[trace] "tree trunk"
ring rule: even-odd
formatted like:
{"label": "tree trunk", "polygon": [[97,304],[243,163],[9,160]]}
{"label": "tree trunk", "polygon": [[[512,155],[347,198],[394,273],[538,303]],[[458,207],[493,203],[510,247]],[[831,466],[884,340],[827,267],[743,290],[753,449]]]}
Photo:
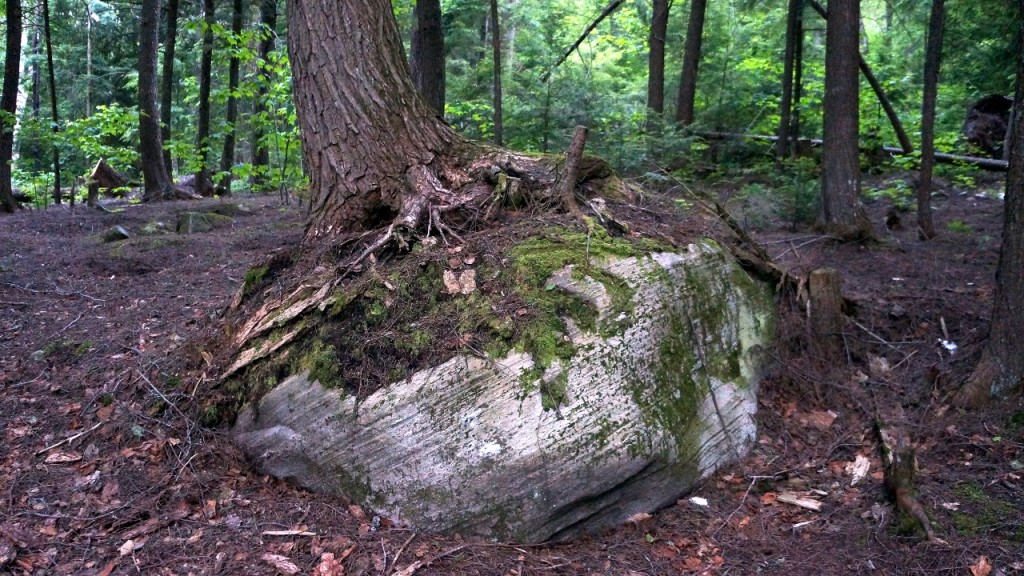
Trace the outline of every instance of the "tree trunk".
{"label": "tree trunk", "polygon": [[85,90],[85,113],[86,117],[90,117],[92,112],[91,98],[93,69],[92,32],[92,15],[90,0],[85,0],[84,4],[85,8],[86,22],[86,67]]}
{"label": "tree trunk", "polygon": [[[303,159],[311,180],[310,220],[306,234],[307,240],[327,238],[351,231],[375,228],[402,212],[411,177],[418,167],[428,166],[461,140],[422,99],[408,97],[416,92],[406,62],[401,56],[401,43],[388,0],[343,0],[337,3],[290,0],[287,11],[294,97],[302,137]],[[334,106],[330,102],[347,102],[350,106]]]}
{"label": "tree trunk", "polygon": [[160,11],[159,0],[143,0],[140,16],[139,61],[138,75],[140,152],[144,183],[143,201],[148,201],[168,199],[175,195],[169,174],[163,161],[160,131],[157,83],[157,69]]}
{"label": "tree trunk", "polygon": [[[161,136],[163,143],[171,141],[172,127],[173,94],[174,82],[174,64],[178,18],[179,14],[179,0],[167,0],[166,15],[167,22],[164,43],[164,53],[162,65],[161,94]],[[173,164],[170,150],[163,150],[163,160],[168,174],[173,174]]]}
{"label": "tree trunk", "polygon": [[17,100],[21,60],[22,10],[20,0],[6,0],[6,24],[4,72],[2,91],[0,95],[0,112],[5,120],[0,125],[0,198],[0,208],[7,212],[14,212],[17,206],[13,196],[11,177],[11,162],[13,155],[14,131],[14,120],[17,112]]}
{"label": "tree trunk", "polygon": [[[1024,114],[1016,113],[1012,115],[1009,167],[1007,172],[1003,223],[1002,244],[996,275],[996,287],[990,334],[978,366],[956,398],[957,405],[965,406],[979,405],[990,397],[1003,397],[1021,388],[1024,381],[1024,342],[1019,335],[1024,334]],[[1016,95],[1016,102],[1024,102],[1024,43],[1019,43]],[[1024,34],[1024,6],[1019,6],[1018,22],[1022,22],[1022,34]]]}
{"label": "tree trunk", "polygon": [[784,160],[788,155],[793,104],[793,87],[797,45],[802,42],[802,32],[800,24],[803,8],[803,0],[789,0],[784,57],[784,65],[778,139],[776,143],[776,167],[781,168]]}
{"label": "tree trunk", "polygon": [[[236,124],[238,113],[238,100],[235,93],[239,83],[240,58],[236,55],[232,55],[229,65],[228,98],[226,106],[226,121],[228,125],[221,160],[221,171],[224,175],[219,185],[219,193],[224,196],[230,196],[232,184],[232,169],[234,165],[235,151]],[[243,5],[243,0],[233,0],[232,27],[233,38],[239,39],[242,31],[244,10]]]}
{"label": "tree trunk", "polygon": [[825,224],[841,237],[851,239],[872,235],[871,224],[867,219],[859,200],[860,183],[858,137],[859,121],[858,45],[859,29],[859,0],[832,0],[827,21],[824,112],[824,137],[822,157],[822,204]]}
{"label": "tree trunk", "polygon": [[[648,43],[649,47],[648,66],[647,105],[649,114],[660,115],[664,112],[664,94],[665,42],[669,11],[668,0],[653,0],[652,17],[650,25]],[[648,118],[648,129],[651,129],[651,118]]]}
{"label": "tree trunk", "polygon": [[694,115],[694,107],[698,68],[700,61],[703,31],[707,0],[691,0],[691,7],[685,44],[682,71],[676,109],[676,121],[683,126],[687,126],[693,123]]}
{"label": "tree trunk", "polygon": [[498,7],[498,0],[490,0],[490,16],[492,40],[493,68],[493,112],[494,134],[494,143],[499,146],[503,146],[503,129],[502,81],[501,42],[500,21]]}
{"label": "tree trunk", "polygon": [[206,197],[212,196],[214,192],[208,164],[210,148],[210,98],[212,74],[212,58],[214,38],[213,29],[215,22],[215,5],[214,0],[203,0],[203,8],[204,22],[202,30],[202,42],[199,83],[199,98],[197,116],[197,125],[196,146],[199,158],[199,168],[195,175],[195,192],[201,196]]}
{"label": "tree trunk", "polygon": [[921,127],[921,160],[917,191],[917,218],[919,235],[923,241],[935,237],[931,206],[932,179],[935,160],[934,131],[935,126],[936,100],[942,52],[944,20],[945,16],[944,0],[932,0],[932,5],[926,47]]}
{"label": "tree trunk", "polygon": [[42,5],[44,24],[43,30],[45,46],[47,55],[48,73],[48,80],[51,111],[52,130],[55,136],[52,148],[52,162],[54,177],[53,199],[56,204],[62,204],[60,164],[60,154],[56,142],[56,136],[59,132],[59,119],[57,103],[56,87],[51,34],[49,0],[43,0]]}
{"label": "tree trunk", "polygon": [[444,37],[440,0],[417,0],[414,10],[416,24],[412,32],[410,65],[413,81],[423,98],[437,111],[438,115],[443,116],[445,108],[445,70]]}
{"label": "tree trunk", "polygon": [[265,185],[267,176],[270,170],[269,152],[264,127],[268,121],[267,117],[269,113],[267,101],[271,79],[269,59],[271,54],[275,49],[275,44],[277,21],[277,0],[260,0],[260,12],[261,36],[259,44],[258,85],[253,110],[253,158],[252,163],[254,169],[252,183],[254,189],[259,190]]}

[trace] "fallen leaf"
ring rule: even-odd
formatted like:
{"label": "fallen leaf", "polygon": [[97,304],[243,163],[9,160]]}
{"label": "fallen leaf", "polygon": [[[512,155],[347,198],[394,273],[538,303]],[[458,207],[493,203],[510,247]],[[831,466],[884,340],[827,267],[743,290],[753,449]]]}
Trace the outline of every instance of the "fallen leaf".
{"label": "fallen leaf", "polygon": [[767,492],[762,494],[760,498],[761,504],[767,506],[774,505],[777,499],[777,494],[773,492]]}
{"label": "fallen leaf", "polygon": [[279,572],[290,575],[297,574],[300,570],[298,566],[291,561],[288,557],[276,554],[268,554],[270,553],[262,555],[261,559],[271,565]]}
{"label": "fallen leaf", "polygon": [[986,556],[980,556],[976,562],[968,568],[973,576],[989,576],[992,570],[992,566],[989,560]]}
{"label": "fallen leaf", "polygon": [[119,555],[123,557],[131,553],[136,549],[136,545],[134,540],[128,539],[120,546],[119,551]]}
{"label": "fallen leaf", "polygon": [[75,452],[53,452],[45,459],[45,463],[50,464],[63,464],[77,462],[81,460],[82,456]]}

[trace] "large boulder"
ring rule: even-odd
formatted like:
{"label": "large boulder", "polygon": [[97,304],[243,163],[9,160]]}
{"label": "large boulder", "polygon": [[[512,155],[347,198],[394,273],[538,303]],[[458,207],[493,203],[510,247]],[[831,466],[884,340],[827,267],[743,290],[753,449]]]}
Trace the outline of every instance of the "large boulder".
{"label": "large boulder", "polygon": [[[771,288],[750,278],[718,244],[705,240],[680,253],[659,253],[609,260],[588,270],[564,268],[549,279],[547,290],[569,292],[598,311],[596,324],[584,329],[566,316],[564,332],[555,336],[572,343],[573,356],[540,369],[531,354],[514,350],[503,357],[458,356],[362,398],[321,384],[308,370],[290,375],[241,412],[232,430],[236,441],[261,470],[317,491],[342,494],[417,530],[455,532],[526,542],[561,539],[623,523],[629,516],[671,504],[720,467],[745,456],[755,439],[756,388],[766,360],[759,352],[771,336],[773,313]],[[624,290],[630,295],[628,307],[614,305]]]}

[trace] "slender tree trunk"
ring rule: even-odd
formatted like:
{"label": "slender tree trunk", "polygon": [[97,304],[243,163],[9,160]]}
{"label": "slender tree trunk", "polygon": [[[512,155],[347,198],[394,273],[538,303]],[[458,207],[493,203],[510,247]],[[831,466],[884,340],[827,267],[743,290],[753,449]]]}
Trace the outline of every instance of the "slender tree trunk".
{"label": "slender tree trunk", "polygon": [[445,109],[445,70],[444,37],[440,0],[417,0],[414,11],[416,22],[411,39],[411,53],[410,64],[413,81],[420,93],[442,117]]}
{"label": "slender tree trunk", "polygon": [[[913,150],[911,142],[893,106],[885,93],[881,84],[859,51],[858,47],[857,59],[859,68],[871,87],[885,112],[899,141],[904,154],[910,154]],[[830,13],[816,0],[807,0],[811,7],[823,18],[828,20]],[[858,21],[858,32],[859,30],[859,19]]]}
{"label": "slender tree trunk", "polygon": [[676,121],[682,126],[687,126],[693,123],[694,117],[694,108],[698,70],[701,54],[703,32],[707,0],[691,0],[691,6],[684,51],[683,64],[676,108]]}
{"label": "slender tree trunk", "polygon": [[803,86],[802,82],[803,72],[803,43],[804,33],[803,16],[802,11],[797,22],[797,31],[796,36],[798,40],[795,45],[794,62],[793,87],[792,122],[789,134],[794,145],[791,153],[796,154],[795,143],[799,140],[801,132],[801,104],[803,92]]}
{"label": "slender tree trunk", "polygon": [[261,36],[259,44],[258,82],[256,95],[253,108],[253,173],[252,184],[254,189],[259,190],[264,187],[270,169],[269,148],[265,140],[266,136],[264,126],[270,121],[267,117],[269,113],[267,101],[271,79],[269,59],[275,48],[275,44],[277,21],[277,0],[260,0],[260,9]]}
{"label": "slender tree trunk", "polygon": [[85,111],[86,117],[90,117],[92,112],[91,97],[93,61],[92,46],[92,14],[90,0],[85,0],[86,30],[86,68],[85,103]]}
{"label": "slender tree trunk", "polygon": [[[164,43],[164,53],[162,65],[161,88],[161,136],[164,143],[170,142],[172,133],[172,123],[174,76],[174,63],[176,44],[177,28],[179,13],[179,0],[167,0],[166,11],[166,29]],[[169,149],[163,151],[163,159],[167,173],[173,175],[173,165],[171,153]]]}
{"label": "slender tree trunk", "polygon": [[[238,57],[234,55],[230,58],[229,69],[229,78],[228,87],[229,93],[226,110],[226,119],[228,126],[225,138],[221,160],[221,172],[225,174],[219,186],[219,194],[227,196],[231,195],[232,179],[232,169],[234,165],[235,150],[236,125],[238,113],[238,100],[235,93],[238,89],[240,61]],[[243,0],[233,0],[232,27],[232,34],[235,39],[240,39],[243,23]]]}
{"label": "slender tree trunk", "polygon": [[872,231],[859,200],[860,179],[858,138],[859,126],[859,87],[858,76],[859,0],[832,0],[827,21],[824,111],[824,136],[822,158],[822,196],[823,216],[826,224],[845,239],[870,236]]}
{"label": "slender tree trunk", "polygon": [[[1011,116],[1011,142],[1003,214],[1002,245],[996,275],[996,287],[990,334],[980,361],[974,372],[955,399],[958,404],[964,406],[978,405],[990,398],[1006,396],[1021,388],[1024,381],[1024,322],[1024,115],[1018,112]],[[1024,41],[1019,46],[1016,92],[1016,102],[1024,102]],[[1017,18],[1021,25],[1021,38],[1024,38],[1024,1],[1019,1]]]}
{"label": "slender tree trunk", "polygon": [[51,32],[49,4],[48,0],[43,0],[42,5],[44,24],[43,32],[47,56],[49,93],[50,98],[52,129],[55,141],[52,147],[52,162],[54,177],[53,199],[56,204],[61,204],[62,200],[61,187],[60,160],[59,150],[56,144],[56,138],[59,131],[59,119],[57,103],[56,87]]}
{"label": "slender tree trunk", "polygon": [[14,212],[17,206],[13,196],[11,176],[11,163],[13,156],[14,132],[14,121],[17,111],[17,99],[21,60],[22,12],[20,0],[6,0],[6,23],[4,73],[2,89],[0,93],[0,111],[4,119],[0,124],[0,208],[7,212]]}
{"label": "slender tree trunk", "polygon": [[798,43],[802,43],[800,21],[803,9],[803,0],[789,0],[787,19],[787,26],[784,55],[784,65],[778,139],[776,146],[776,167],[781,168],[784,160],[788,154],[792,118],[794,70]]}
{"label": "slender tree trunk", "polygon": [[195,175],[195,193],[205,197],[212,196],[214,191],[210,175],[209,163],[210,141],[210,98],[212,74],[212,58],[214,38],[213,29],[215,22],[215,5],[214,0],[203,0],[204,23],[201,37],[202,41],[199,84],[199,98],[197,116],[197,128],[196,145],[198,152],[200,166]]}
{"label": "slender tree trunk", "polygon": [[[371,229],[400,217],[415,217],[417,195],[410,194],[424,168],[434,168],[461,140],[423,99],[408,97],[415,92],[391,9],[390,0],[342,0],[340,7],[332,2],[289,0],[287,12],[294,99],[301,129],[304,164],[311,178],[310,220],[306,232],[307,242],[317,242],[352,231]],[[352,102],[351,106],[328,106],[324,103],[337,101]]]}
{"label": "slender tree trunk", "polygon": [[493,112],[494,134],[494,143],[499,146],[503,146],[503,125],[502,84],[501,41],[500,22],[498,6],[498,0],[490,0],[490,13],[492,40],[493,68]]}
{"label": "slender tree trunk", "polygon": [[921,127],[921,163],[917,191],[917,218],[919,235],[924,241],[933,238],[935,234],[931,208],[932,179],[935,160],[934,136],[936,99],[941,62],[945,13],[944,0],[932,0],[932,5],[926,46]]}
{"label": "slender tree trunk", "polygon": [[157,66],[159,37],[160,7],[159,0],[141,0],[138,81],[140,117],[139,131],[141,164],[143,172],[144,188],[143,200],[148,201],[168,199],[174,196],[174,191],[170,177],[163,160],[160,130],[157,82]]}
{"label": "slender tree trunk", "polygon": [[647,89],[648,129],[651,129],[651,112],[659,116],[664,112],[665,56],[665,48],[669,10],[668,0],[654,0],[652,7],[652,17],[649,30],[648,44],[649,48],[648,59],[648,84]]}

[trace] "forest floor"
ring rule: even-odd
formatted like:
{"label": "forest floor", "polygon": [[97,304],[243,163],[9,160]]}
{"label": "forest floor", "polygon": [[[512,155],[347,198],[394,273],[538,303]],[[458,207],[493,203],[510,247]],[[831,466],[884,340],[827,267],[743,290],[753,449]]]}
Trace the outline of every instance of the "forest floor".
{"label": "forest floor", "polygon": [[[945,186],[934,198],[938,239],[918,242],[912,212],[902,214],[903,230],[884,227],[891,200],[875,200],[866,205],[881,237],[875,244],[842,244],[807,229],[791,231],[758,196],[736,195],[736,185],[712,186],[780,263],[798,275],[828,265],[843,274],[843,294],[857,306],[846,332],[847,363],[831,366],[815,356],[798,309],[783,300],[775,369],[760,391],[759,440],[748,458],[713,475],[691,495],[708,500],[704,507],[687,498],[649,517],[573,543],[527,546],[401,530],[342,499],[316,495],[252,471],[222,429],[200,426],[198,390],[214,376],[196,363],[193,343],[226,308],[252,264],[302,238],[302,211],[267,197],[244,197],[231,222],[208,233],[148,235],[105,244],[100,237],[117,224],[132,232],[157,221],[173,224],[182,212],[222,205],[227,201],[134,205],[114,213],[61,207],[0,217],[0,557],[0,574],[294,574],[467,574],[494,575],[550,574],[946,574],[978,576],[1024,574],[1024,405],[1019,398],[965,413],[948,401],[978,358],[990,315],[1001,224],[1000,179],[987,177],[968,190]],[[918,457],[917,494],[944,544],[930,543],[899,517],[884,486],[872,405],[880,399],[902,405]],[[784,503],[786,493],[818,501],[817,511]],[[857,462],[868,464],[864,476],[853,482]]]}

